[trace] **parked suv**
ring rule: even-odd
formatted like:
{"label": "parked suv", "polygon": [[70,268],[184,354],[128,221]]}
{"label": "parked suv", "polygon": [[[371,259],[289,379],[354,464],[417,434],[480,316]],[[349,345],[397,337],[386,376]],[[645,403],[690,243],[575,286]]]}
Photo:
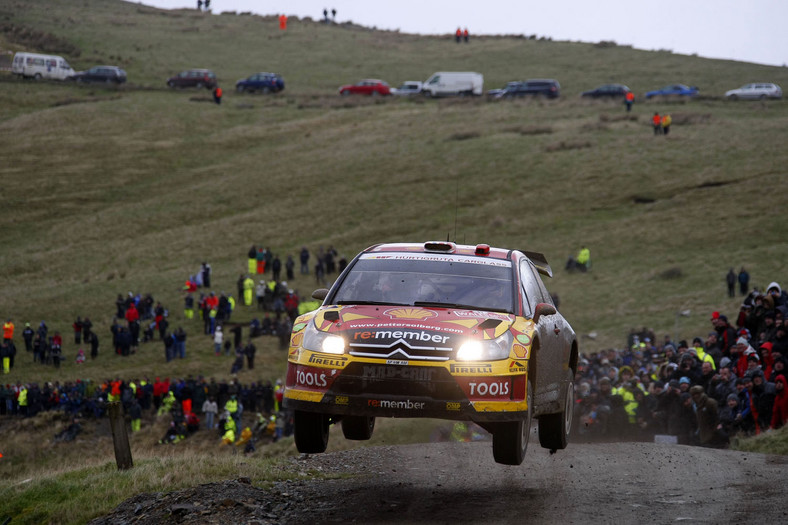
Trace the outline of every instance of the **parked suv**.
{"label": "parked suv", "polygon": [[557,80],[547,79],[534,79],[523,82],[510,82],[501,90],[491,94],[497,98],[508,98],[526,96],[542,96],[548,98],[558,98],[560,95],[560,85]]}
{"label": "parked suv", "polygon": [[167,81],[167,85],[172,88],[178,88],[191,87],[213,89],[217,84],[216,76],[211,70],[205,69],[191,69],[182,72],[177,75],[172,77]]}
{"label": "parked suv", "polygon": [[125,83],[127,79],[126,72],[121,68],[114,66],[95,66],[85,71],[81,71],[76,73],[67,79],[82,83],[98,82],[105,83]]}
{"label": "parked suv", "polygon": [[256,92],[269,93],[275,93],[284,89],[284,80],[280,75],[273,73],[262,72],[252,75],[245,79],[238,80],[236,83],[236,89],[239,93],[246,92],[252,93]]}

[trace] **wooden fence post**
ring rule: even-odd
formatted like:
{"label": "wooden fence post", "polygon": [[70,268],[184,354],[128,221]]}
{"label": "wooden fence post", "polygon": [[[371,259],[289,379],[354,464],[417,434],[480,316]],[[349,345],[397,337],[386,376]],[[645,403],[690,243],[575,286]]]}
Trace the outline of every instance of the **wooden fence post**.
{"label": "wooden fence post", "polygon": [[116,401],[109,404],[109,418],[112,432],[115,455],[117,466],[119,470],[129,469],[133,467],[133,462],[127,432],[120,402]]}

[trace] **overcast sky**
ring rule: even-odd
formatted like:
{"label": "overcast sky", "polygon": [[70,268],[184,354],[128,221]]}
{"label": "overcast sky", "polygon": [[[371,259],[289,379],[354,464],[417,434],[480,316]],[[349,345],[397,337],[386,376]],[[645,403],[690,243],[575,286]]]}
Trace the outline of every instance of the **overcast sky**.
{"label": "overcast sky", "polygon": [[[775,65],[788,65],[788,0],[686,0],[675,2],[664,0],[502,0],[487,2],[479,0],[288,0],[212,0],[211,7],[214,13],[225,11],[248,12],[267,15],[284,13],[290,16],[320,18],[324,8],[337,10],[337,22],[351,21],[363,25],[412,33],[435,34],[453,33],[458,26],[467,27],[471,34],[525,34],[551,37],[555,40],[594,42],[609,40],[647,50],[668,49],[678,53]],[[196,8],[197,0],[142,0],[142,3],[163,8]]]}

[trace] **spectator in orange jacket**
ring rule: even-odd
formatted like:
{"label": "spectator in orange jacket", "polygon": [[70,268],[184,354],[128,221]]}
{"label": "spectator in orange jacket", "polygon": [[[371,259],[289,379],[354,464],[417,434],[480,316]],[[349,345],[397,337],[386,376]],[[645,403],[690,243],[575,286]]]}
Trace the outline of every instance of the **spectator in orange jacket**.
{"label": "spectator in orange jacket", "polygon": [[658,112],[655,112],[653,118],[652,116],[652,121],[654,130],[654,134],[657,135],[661,134],[662,130],[662,120]]}

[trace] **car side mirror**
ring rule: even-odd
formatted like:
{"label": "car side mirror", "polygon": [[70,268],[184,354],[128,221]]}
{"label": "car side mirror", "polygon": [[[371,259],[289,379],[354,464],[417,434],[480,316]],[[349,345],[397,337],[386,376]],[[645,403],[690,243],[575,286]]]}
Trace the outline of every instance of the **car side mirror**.
{"label": "car side mirror", "polygon": [[318,289],[312,292],[312,298],[320,301],[324,301],[329,291],[328,289],[322,288],[323,289]]}
{"label": "car side mirror", "polygon": [[543,316],[548,316],[556,314],[558,312],[554,306],[547,303],[540,303],[536,306],[533,319],[534,323],[538,323],[540,318]]}

